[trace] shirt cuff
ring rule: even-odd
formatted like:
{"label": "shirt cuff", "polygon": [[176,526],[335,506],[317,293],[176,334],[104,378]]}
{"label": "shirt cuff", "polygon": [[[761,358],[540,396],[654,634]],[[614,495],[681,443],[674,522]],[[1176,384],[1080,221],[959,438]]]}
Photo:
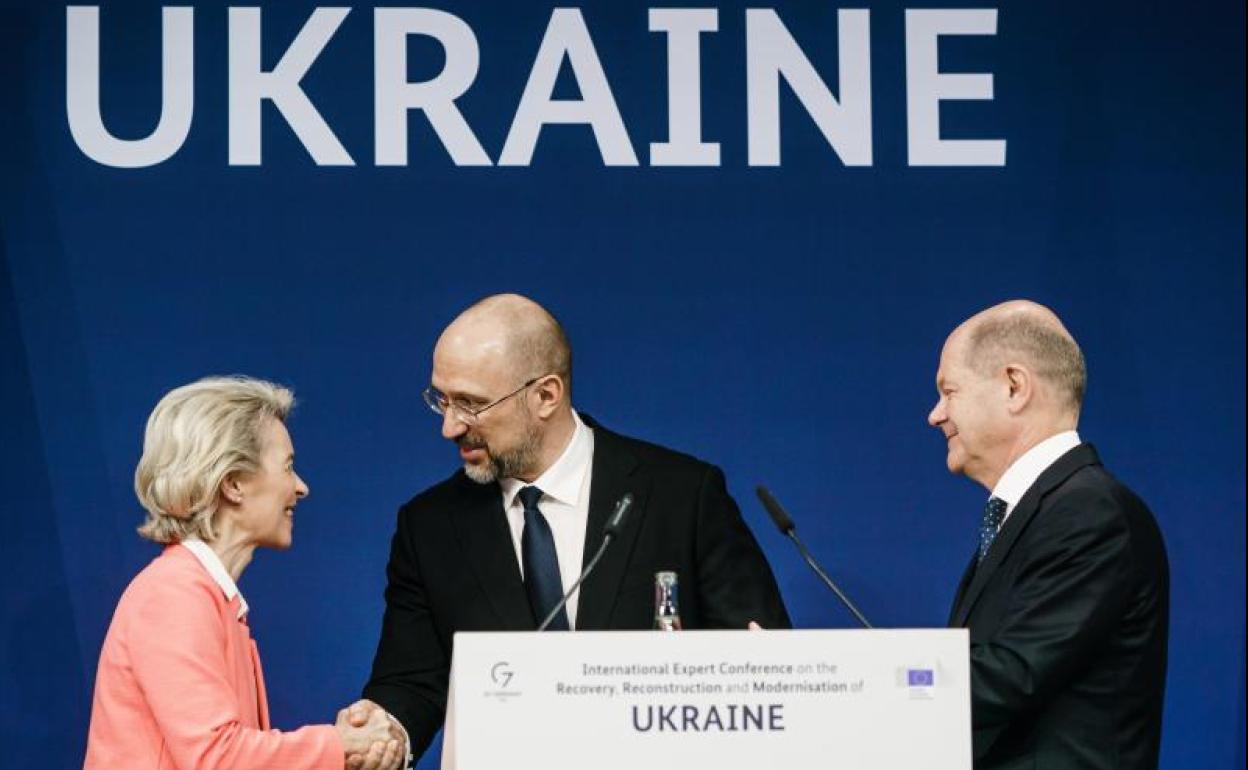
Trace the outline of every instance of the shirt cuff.
{"label": "shirt cuff", "polygon": [[410,739],[406,730],[400,721],[388,712],[386,714],[391,723],[399,728],[403,736],[405,760],[403,766],[405,768],[411,768],[414,760],[411,750],[411,746]]}

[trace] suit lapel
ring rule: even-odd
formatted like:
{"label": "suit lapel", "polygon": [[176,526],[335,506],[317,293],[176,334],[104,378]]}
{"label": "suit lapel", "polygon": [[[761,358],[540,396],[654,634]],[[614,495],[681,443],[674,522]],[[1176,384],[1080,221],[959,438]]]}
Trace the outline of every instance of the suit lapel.
{"label": "suit lapel", "polygon": [[508,525],[498,484],[477,484],[461,476],[459,481],[463,490],[463,507],[449,512],[452,525],[457,533],[468,561],[477,576],[483,591],[501,622],[499,630],[533,630],[536,626],[521,577],[514,545]]}
{"label": "suit lapel", "polygon": [[581,417],[594,429],[594,450],[589,509],[582,565],[587,566],[603,540],[603,529],[617,502],[626,493],[632,493],[634,501],[621,532],[609,547],[598,566],[581,587],[577,608],[577,630],[604,629],[608,626],[618,592],[642,524],[650,485],[649,480],[640,470],[640,461],[615,435],[598,426],[587,415]]}
{"label": "suit lapel", "polygon": [[956,591],[953,604],[951,605],[949,617],[947,623],[951,627],[956,627],[955,620],[959,606],[960,606],[964,597],[975,574],[977,566],[977,551],[972,553],[971,559],[965,569]]}
{"label": "suit lapel", "polygon": [[954,627],[964,626],[972,609],[995,572],[1008,556],[1013,547],[1039,509],[1041,503],[1047,494],[1062,483],[1079,468],[1099,463],[1099,458],[1091,444],[1081,444],[1062,456],[1043,472],[1027,491],[1007,518],[984,560],[976,568],[972,559],[973,576],[956,604],[950,624]]}
{"label": "suit lapel", "polygon": [[257,725],[260,730],[270,730],[270,718],[267,701],[267,694],[257,646],[247,630],[245,637],[247,652],[249,656],[256,689]]}

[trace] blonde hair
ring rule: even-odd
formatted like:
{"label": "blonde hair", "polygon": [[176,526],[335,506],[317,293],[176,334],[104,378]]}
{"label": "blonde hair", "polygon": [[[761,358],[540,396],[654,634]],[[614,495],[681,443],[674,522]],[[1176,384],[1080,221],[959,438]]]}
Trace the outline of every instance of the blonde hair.
{"label": "blonde hair", "polygon": [[295,402],[291,390],[266,381],[242,376],[205,378],[168,392],[154,408],[146,424],[143,454],[136,468],[134,485],[137,498],[147,512],[146,520],[137,530],[141,536],[159,543],[176,543],[195,536],[207,542],[214,540],[214,517],[219,508],[222,483],[232,474],[257,472],[263,445],[263,428],[269,419],[285,420]]}

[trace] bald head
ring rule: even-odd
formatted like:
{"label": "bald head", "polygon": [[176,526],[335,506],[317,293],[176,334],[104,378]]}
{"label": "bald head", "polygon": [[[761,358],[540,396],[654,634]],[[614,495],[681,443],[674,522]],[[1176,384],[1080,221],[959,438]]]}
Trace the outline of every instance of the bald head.
{"label": "bald head", "polygon": [[435,349],[435,355],[449,355],[506,372],[513,378],[522,381],[549,374],[559,374],[570,394],[571,380],[571,350],[564,329],[551,314],[536,302],[517,294],[499,294],[482,299],[459,315],[442,334]]}
{"label": "bald head", "polygon": [[1013,361],[1024,364],[1033,370],[1039,378],[1053,389],[1056,397],[1067,410],[1076,415],[1080,412],[1086,386],[1086,369],[1083,355],[1075,340],[1053,311],[1037,303],[1025,300],[1012,300],[984,310],[966,321],[951,335],[950,342],[961,343],[966,363],[982,375],[990,375]]}

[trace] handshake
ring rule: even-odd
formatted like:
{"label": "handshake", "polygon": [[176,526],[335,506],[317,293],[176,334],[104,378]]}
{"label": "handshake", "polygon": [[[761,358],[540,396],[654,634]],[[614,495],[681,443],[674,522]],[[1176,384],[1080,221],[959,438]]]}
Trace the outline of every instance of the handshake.
{"label": "handshake", "polygon": [[335,726],[344,749],[344,769],[349,770],[399,770],[406,764],[407,748],[407,737],[402,727],[383,708],[368,700],[361,700],[338,712]]}

